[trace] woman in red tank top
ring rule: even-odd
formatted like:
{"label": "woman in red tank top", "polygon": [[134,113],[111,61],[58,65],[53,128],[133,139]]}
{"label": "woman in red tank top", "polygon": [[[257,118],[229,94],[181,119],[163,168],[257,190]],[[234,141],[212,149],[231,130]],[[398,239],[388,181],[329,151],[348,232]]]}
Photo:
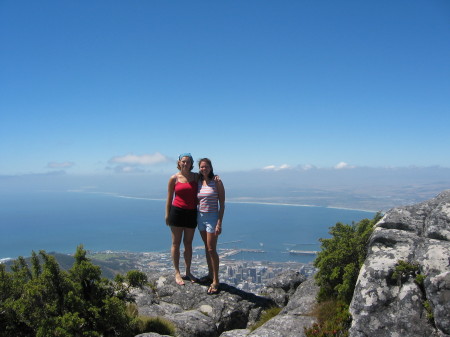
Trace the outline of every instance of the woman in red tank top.
{"label": "woman in red tank top", "polygon": [[183,239],[184,248],[185,274],[184,278],[196,283],[197,279],[191,274],[192,247],[192,243],[197,225],[197,201],[198,179],[198,174],[191,172],[194,166],[193,158],[190,153],[184,153],[179,156],[178,165],[179,172],[170,177],[168,184],[168,191],[165,216],[166,225],[170,226],[172,234],[172,242],[171,251],[172,259],[175,270],[175,280],[177,284],[184,285],[184,281],[179,269],[180,251],[181,242]]}

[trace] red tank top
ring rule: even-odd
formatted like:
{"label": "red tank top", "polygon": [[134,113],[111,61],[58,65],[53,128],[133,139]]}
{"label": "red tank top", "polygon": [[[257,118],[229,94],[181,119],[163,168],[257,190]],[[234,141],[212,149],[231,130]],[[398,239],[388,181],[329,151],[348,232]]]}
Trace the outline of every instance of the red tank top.
{"label": "red tank top", "polygon": [[198,186],[196,181],[181,183],[177,181],[175,185],[174,191],[175,193],[175,197],[172,204],[173,206],[185,209],[197,209],[197,194]]}

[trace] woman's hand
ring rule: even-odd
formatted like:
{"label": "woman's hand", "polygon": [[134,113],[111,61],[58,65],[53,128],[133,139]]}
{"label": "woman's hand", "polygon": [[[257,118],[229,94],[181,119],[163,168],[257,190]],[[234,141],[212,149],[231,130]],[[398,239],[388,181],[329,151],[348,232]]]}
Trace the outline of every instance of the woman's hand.
{"label": "woman's hand", "polygon": [[220,235],[222,231],[222,221],[219,219],[217,222],[215,229],[215,235]]}

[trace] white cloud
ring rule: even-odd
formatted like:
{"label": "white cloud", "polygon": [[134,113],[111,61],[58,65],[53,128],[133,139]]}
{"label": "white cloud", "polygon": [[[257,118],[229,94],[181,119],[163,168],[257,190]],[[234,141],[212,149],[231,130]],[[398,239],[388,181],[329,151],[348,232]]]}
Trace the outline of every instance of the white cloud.
{"label": "white cloud", "polygon": [[263,170],[274,170],[276,168],[275,165],[271,165],[264,167]]}
{"label": "white cloud", "polygon": [[137,167],[122,165],[118,165],[120,166],[116,166],[114,170],[119,173],[130,173],[141,172],[142,170],[135,168]]}
{"label": "white cloud", "polygon": [[288,166],[290,165],[284,164],[279,166],[271,165],[267,166],[262,169],[264,170],[269,170],[276,171],[289,169],[292,167]]}
{"label": "white cloud", "polygon": [[333,167],[336,169],[349,169],[354,168],[356,167],[348,164],[349,163],[344,162],[340,162]]}
{"label": "white cloud", "polygon": [[316,166],[309,164],[305,164],[307,165],[300,166],[300,169],[306,171],[318,168]]}
{"label": "white cloud", "polygon": [[[138,166],[149,166],[161,163],[168,162],[169,160],[167,157],[158,152],[153,154],[149,154],[139,155],[129,154],[122,156],[117,156],[110,159],[109,162],[113,164],[121,164],[125,166],[127,165]],[[129,171],[129,167],[127,170]]]}
{"label": "white cloud", "polygon": [[65,161],[67,162],[50,162],[47,164],[47,168],[55,169],[70,168],[74,166],[75,164],[76,163]]}

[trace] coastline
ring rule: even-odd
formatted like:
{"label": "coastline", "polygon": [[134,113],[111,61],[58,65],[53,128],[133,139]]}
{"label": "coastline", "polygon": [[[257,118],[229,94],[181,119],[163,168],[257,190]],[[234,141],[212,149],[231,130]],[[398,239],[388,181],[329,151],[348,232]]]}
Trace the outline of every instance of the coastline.
{"label": "coastline", "polygon": [[[233,198],[229,198],[225,203],[238,204],[249,204],[260,205],[277,206],[300,207],[323,208],[342,210],[355,211],[371,213],[376,213],[377,210],[364,209],[353,207],[348,207],[328,205],[326,206],[322,205],[306,204],[297,203],[279,202],[275,202],[261,201],[256,198],[246,198],[250,200],[246,201],[237,200]],[[129,199],[143,200],[154,201],[164,201],[167,199],[161,198],[140,197],[138,196],[127,195],[111,192],[98,192],[78,190],[68,190],[66,192],[75,193],[98,194],[120,198]]]}
{"label": "coastline", "polygon": [[[83,190],[66,190],[64,191],[48,191],[38,194],[5,198],[5,208],[0,214],[2,221],[10,226],[5,226],[0,243],[1,250],[0,259],[6,260],[15,259],[19,256],[30,256],[32,251],[44,250],[48,252],[72,253],[79,244],[83,244],[85,249],[93,251],[164,252],[170,244],[170,232],[163,221],[165,199],[145,196]],[[289,250],[307,251],[318,250],[319,239],[329,236],[328,228],[338,222],[349,223],[365,218],[370,218],[376,212],[354,210],[349,208],[322,206],[300,203],[250,199],[244,200],[230,199],[226,217],[226,229],[221,236],[221,247],[233,249],[237,252],[234,257],[244,260],[290,261],[304,262],[303,258],[289,256]],[[196,235],[194,245],[202,245],[200,236]],[[44,234],[49,231],[55,234],[58,240]],[[255,250],[264,250],[264,254],[256,253]]]}

